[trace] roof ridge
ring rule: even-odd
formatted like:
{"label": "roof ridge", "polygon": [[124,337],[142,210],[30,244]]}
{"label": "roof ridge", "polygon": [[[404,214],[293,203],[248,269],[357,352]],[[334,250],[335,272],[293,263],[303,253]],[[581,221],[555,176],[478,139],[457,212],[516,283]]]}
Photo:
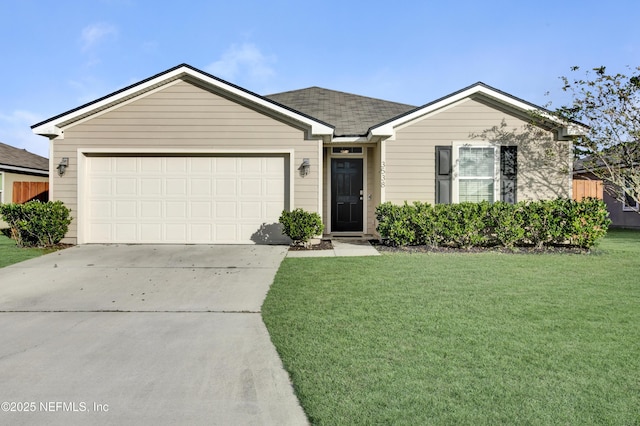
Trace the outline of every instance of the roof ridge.
{"label": "roof ridge", "polygon": [[310,87],[299,89],[297,89],[265,95],[265,97],[275,96],[304,91],[312,89],[318,89],[330,92],[367,99],[377,101],[399,105],[413,107],[417,106],[415,105],[401,102],[393,101],[388,100],[380,98],[343,91],[340,90],[330,89],[318,86],[310,86]]}

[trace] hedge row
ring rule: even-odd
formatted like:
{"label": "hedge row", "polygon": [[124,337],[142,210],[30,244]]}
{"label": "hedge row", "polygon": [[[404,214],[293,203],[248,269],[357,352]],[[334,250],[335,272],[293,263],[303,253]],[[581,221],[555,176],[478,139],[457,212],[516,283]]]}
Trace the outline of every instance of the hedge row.
{"label": "hedge row", "polygon": [[546,246],[570,246],[584,248],[591,248],[597,240],[605,235],[610,223],[605,203],[600,200],[588,198],[579,202],[567,199],[521,202],[514,204],[501,202],[491,203],[487,202],[431,205],[426,203],[416,202],[412,204],[394,205],[388,202],[377,206],[376,214],[379,225],[377,229],[385,243],[395,246],[415,245],[443,246],[460,248],[501,246],[509,248],[517,246],[533,246],[539,248]]}
{"label": "hedge row", "polygon": [[11,234],[11,238],[15,240],[20,247],[49,247],[59,243],[68,231],[68,227],[71,222],[70,211],[61,201],[50,202],[30,201],[23,204],[4,204],[0,205],[0,216],[9,226]]}

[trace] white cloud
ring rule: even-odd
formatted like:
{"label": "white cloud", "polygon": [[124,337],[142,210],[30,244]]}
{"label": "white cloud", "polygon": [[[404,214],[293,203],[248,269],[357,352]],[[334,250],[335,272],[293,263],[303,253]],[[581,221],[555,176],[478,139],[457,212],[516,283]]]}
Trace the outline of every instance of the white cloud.
{"label": "white cloud", "polygon": [[82,45],[82,50],[85,51],[89,50],[104,40],[110,38],[115,38],[118,34],[118,29],[113,25],[106,23],[95,23],[85,27],[82,31],[81,37]]}
{"label": "white cloud", "polygon": [[15,110],[8,113],[0,111],[0,128],[2,131],[0,134],[0,142],[46,157],[48,157],[48,152],[49,144],[46,138],[41,136],[35,135],[31,130],[30,126],[41,120],[41,117],[36,114],[29,111],[21,110]]}
{"label": "white cloud", "polygon": [[248,43],[244,43],[240,45],[234,44],[222,55],[221,59],[212,63],[206,67],[205,70],[217,76],[234,83],[238,84],[240,80],[247,80],[251,82],[263,84],[276,74],[269,64],[275,63],[275,57],[271,56],[265,56],[254,44]]}

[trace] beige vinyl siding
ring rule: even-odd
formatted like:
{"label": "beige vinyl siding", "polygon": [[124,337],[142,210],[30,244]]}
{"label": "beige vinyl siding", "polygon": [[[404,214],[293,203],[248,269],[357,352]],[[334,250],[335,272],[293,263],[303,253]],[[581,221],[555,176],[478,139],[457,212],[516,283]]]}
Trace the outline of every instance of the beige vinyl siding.
{"label": "beige vinyl siding", "polygon": [[[386,200],[395,203],[418,200],[431,203],[435,203],[435,146],[442,145],[450,146],[454,143],[467,141],[481,142],[483,138],[475,136],[505,122],[507,131],[514,131],[514,136],[526,132],[527,120],[477,99],[466,99],[451,107],[426,118],[419,119],[396,130],[396,138],[386,142]],[[566,142],[554,141],[552,132],[545,132],[546,140],[529,142],[526,146],[518,146],[518,200],[554,198],[560,196],[571,197],[570,167],[571,161],[570,145]]]}
{"label": "beige vinyl siding", "polygon": [[[164,149],[192,151],[197,150],[224,150],[241,154],[245,151],[258,150],[294,150],[293,168],[294,208],[300,207],[310,211],[318,211],[318,165],[322,163],[318,156],[317,141],[304,140],[303,131],[236,102],[179,79],[156,92],[144,95],[109,111],[101,113],[64,129],[64,139],[55,139],[54,144],[54,165],[63,157],[68,157],[70,164],[64,177],[53,176],[53,197],[62,201],[73,211],[77,211],[77,157],[79,148],[114,150],[157,149],[159,153]],[[309,158],[312,165],[310,173],[302,178],[297,170],[304,158]],[[78,234],[75,219],[70,227],[67,240],[72,242]]]}

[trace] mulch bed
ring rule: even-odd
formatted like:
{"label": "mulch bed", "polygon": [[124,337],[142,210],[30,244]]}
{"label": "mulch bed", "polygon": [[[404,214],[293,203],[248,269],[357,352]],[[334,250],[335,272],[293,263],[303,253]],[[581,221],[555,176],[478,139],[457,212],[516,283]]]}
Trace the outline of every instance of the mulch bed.
{"label": "mulch bed", "polygon": [[[467,249],[461,248],[422,245],[410,246],[392,246],[386,245],[378,240],[373,239],[368,242],[380,252],[394,253],[493,253],[516,254],[547,254],[551,253],[562,254],[592,254],[591,250],[576,247],[558,246],[554,246],[544,247],[540,249],[535,247],[515,247],[510,249],[502,247],[472,247]],[[306,246],[290,246],[289,251],[328,250],[334,249],[331,240],[321,240],[320,243]]]}
{"label": "mulch bed", "polygon": [[333,249],[333,244],[332,246],[331,240],[321,240],[320,243],[306,246],[290,246],[289,249],[291,251],[298,251],[319,250],[329,250]]}
{"label": "mulch bed", "polygon": [[557,246],[552,246],[540,248],[532,247],[516,247],[512,248],[496,247],[472,247],[467,249],[461,248],[445,247],[421,245],[413,246],[388,246],[376,240],[370,240],[371,244],[380,252],[413,253],[494,253],[517,254],[546,254],[550,253],[565,254],[588,254],[592,253],[590,250],[577,247]]}

